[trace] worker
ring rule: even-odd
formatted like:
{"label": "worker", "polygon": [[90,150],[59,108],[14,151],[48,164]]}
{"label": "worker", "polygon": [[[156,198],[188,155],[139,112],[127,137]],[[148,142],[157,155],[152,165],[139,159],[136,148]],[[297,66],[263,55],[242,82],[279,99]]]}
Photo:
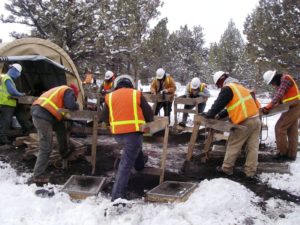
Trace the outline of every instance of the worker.
{"label": "worker", "polygon": [[101,84],[99,92],[103,95],[105,95],[105,94],[110,92],[113,91],[113,85],[115,78],[115,74],[111,71],[106,71],[103,83]]}
{"label": "worker", "polygon": [[52,88],[41,95],[38,99],[34,101],[31,109],[32,119],[35,126],[38,134],[39,144],[39,151],[35,165],[32,180],[32,182],[37,183],[45,183],[49,182],[49,178],[46,174],[46,170],[49,158],[52,151],[52,132],[55,131],[58,144],[59,152],[63,159],[67,158],[70,154],[72,150],[71,146],[68,146],[68,143],[66,133],[66,128],[64,122],[62,121],[63,117],[62,113],[58,111],[61,108],[65,108],[71,110],[78,110],[79,106],[76,101],[78,96],[79,91],[78,87],[74,84],[70,84],[70,86],[64,85]]}
{"label": "worker", "polygon": [[[295,160],[297,155],[298,139],[298,119],[300,115],[300,104],[299,102],[290,106],[287,112],[282,113],[275,126],[275,135],[277,148],[278,152],[275,157],[276,159],[285,160]],[[268,114],[269,110],[277,106],[282,103],[290,102],[296,100],[300,100],[300,95],[298,87],[295,81],[291,75],[285,74],[280,73],[275,70],[270,70],[263,73],[263,78],[266,83],[272,85],[277,90],[272,99],[266,106],[261,109],[264,114]]]}
{"label": "worker", "polygon": [[231,131],[228,141],[225,155],[222,166],[217,167],[217,172],[227,175],[232,175],[235,162],[244,144],[246,144],[247,148],[246,159],[244,167],[244,173],[247,178],[253,178],[256,173],[258,161],[259,137],[260,137],[261,121],[259,117],[259,109],[256,104],[256,103],[249,90],[242,85],[235,79],[229,76],[228,72],[218,71],[213,76],[214,82],[218,88],[222,88],[217,98],[208,112],[203,114],[206,118],[215,119],[221,119],[228,116],[233,124],[241,125],[247,128],[247,129],[236,128]]}
{"label": "worker", "polygon": [[12,64],[6,74],[1,74],[0,97],[0,145],[11,144],[11,142],[8,138],[8,131],[10,127],[17,103],[16,99],[13,99],[9,97],[12,96],[24,96],[25,94],[18,91],[15,84],[13,80],[18,78],[21,75],[22,67],[20,64],[14,63],[16,64]]}
{"label": "worker", "polygon": [[93,76],[93,74],[90,69],[87,69],[85,73],[85,80],[81,83],[89,85],[93,84],[94,80],[95,80]]}
{"label": "worker", "polygon": [[153,121],[154,116],[151,108],[139,90],[134,89],[134,82],[130,75],[120,75],[114,82],[115,91],[112,92],[106,95],[104,108],[100,120],[110,124],[111,133],[114,134],[116,141],[122,146],[123,150],[112,191],[111,201],[113,201],[119,198],[126,198],[126,189],[129,179],[131,170],[133,167],[138,171],[143,169],[147,160],[142,151],[143,133],[141,126],[147,122]]}
{"label": "worker", "polygon": [[[185,93],[184,97],[189,98],[194,98],[201,97],[201,96],[205,97],[205,101],[197,105],[198,109],[198,113],[202,113],[204,110],[206,106],[206,103],[207,99],[210,95],[209,91],[206,84],[201,82],[199,78],[195,77],[187,84]],[[183,117],[182,122],[179,123],[180,126],[185,127],[186,127],[187,117],[188,117],[188,113],[183,113]],[[196,106],[192,105],[186,105],[185,104],[184,109],[192,109]]]}
{"label": "worker", "polygon": [[166,94],[171,95],[171,97],[170,101],[160,102],[157,103],[155,110],[155,115],[157,115],[162,107],[164,110],[164,116],[165,116],[169,117],[169,121],[170,121],[170,115],[172,108],[172,104],[174,97],[176,89],[176,86],[174,80],[171,75],[166,73],[166,72],[163,68],[159,68],[156,72],[156,78],[152,80],[150,92],[155,95],[160,94]]}

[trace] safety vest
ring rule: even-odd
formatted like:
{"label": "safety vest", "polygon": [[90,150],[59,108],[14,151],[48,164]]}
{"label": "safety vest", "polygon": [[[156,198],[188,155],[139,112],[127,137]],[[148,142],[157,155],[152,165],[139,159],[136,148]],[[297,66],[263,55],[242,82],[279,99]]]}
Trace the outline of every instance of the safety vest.
{"label": "safety vest", "polygon": [[8,92],[5,82],[6,83],[7,80],[10,80],[12,83],[14,87],[16,87],[14,82],[10,76],[6,74],[1,74],[1,78],[0,93],[0,105],[5,105],[13,107],[17,106],[16,105],[16,99],[12,99],[8,98],[12,95]]}
{"label": "safety vest", "polygon": [[110,90],[112,88],[113,84],[113,82],[108,82],[104,81],[103,84],[103,89],[106,91]]}
{"label": "safety vest", "polygon": [[141,97],[141,92],[134,89],[126,88],[121,88],[105,96],[105,101],[109,108],[109,113],[110,129],[113,134],[119,134],[137,132],[141,132],[140,125],[145,124],[144,116],[142,110],[140,106],[141,102],[140,103]]}
{"label": "safety vest", "polygon": [[259,112],[258,108],[253,98],[250,93],[250,91],[241,85],[239,84],[234,83],[230,83],[226,85],[226,86],[230,87],[233,93],[233,97],[226,107],[227,110],[232,123],[237,124],[238,124],[250,117],[257,115]]}
{"label": "safety vest", "polygon": [[56,119],[60,121],[62,118],[62,113],[58,112],[58,109],[63,108],[64,108],[64,94],[67,89],[71,89],[68,86],[64,85],[62,86],[56,87],[49,90],[41,95],[38,99],[33,102],[33,105],[39,105],[44,108],[52,114]]}
{"label": "safety vest", "polygon": [[[206,87],[206,84],[205,83],[201,83],[199,88],[199,92],[203,92],[205,87]],[[189,83],[189,92],[192,93],[191,83],[190,85]]]}
{"label": "safety vest", "polygon": [[295,81],[294,80],[290,75],[287,74],[283,75],[293,82],[293,86],[289,88],[287,92],[283,97],[282,102],[285,103],[295,100],[299,100],[300,99],[300,95],[298,87]]}

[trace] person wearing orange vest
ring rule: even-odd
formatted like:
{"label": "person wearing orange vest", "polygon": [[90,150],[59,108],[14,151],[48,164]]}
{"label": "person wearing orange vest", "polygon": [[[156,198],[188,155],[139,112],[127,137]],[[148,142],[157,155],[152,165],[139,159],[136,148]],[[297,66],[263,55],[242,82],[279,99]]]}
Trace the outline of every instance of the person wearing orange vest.
{"label": "person wearing orange vest", "polygon": [[218,71],[213,76],[214,82],[221,90],[217,98],[208,112],[203,114],[204,117],[212,119],[220,119],[228,116],[233,124],[242,125],[248,129],[243,129],[237,128],[231,131],[228,141],[225,155],[222,166],[217,167],[217,171],[226,175],[232,175],[235,162],[244,144],[247,144],[247,153],[244,168],[244,173],[247,178],[253,178],[256,174],[258,159],[259,140],[261,127],[261,121],[259,117],[259,109],[249,90],[240,84],[235,78],[230,77],[228,73],[222,71]]}
{"label": "person wearing orange vest", "polygon": [[79,90],[75,84],[71,84],[70,86],[64,85],[52,88],[41,95],[38,99],[34,101],[32,106],[31,111],[33,123],[36,128],[38,134],[39,142],[39,151],[35,165],[32,180],[32,182],[41,183],[47,183],[49,179],[45,172],[47,167],[48,160],[52,150],[52,135],[53,131],[55,131],[60,153],[62,158],[67,158],[71,152],[72,149],[68,147],[67,141],[65,124],[62,120],[63,116],[59,109],[64,108],[71,110],[78,110],[79,106],[76,101],[78,96]]}
{"label": "person wearing orange vest", "polygon": [[113,85],[115,78],[115,74],[111,71],[107,71],[105,74],[104,80],[100,87],[99,92],[104,95],[109,92],[113,91]]}
{"label": "person wearing orange vest", "polygon": [[147,160],[142,151],[143,131],[141,127],[143,125],[147,122],[153,121],[154,117],[152,110],[140,91],[134,89],[134,83],[132,78],[128,75],[122,75],[117,77],[114,83],[115,91],[112,92],[106,95],[105,99],[105,103],[100,120],[101,121],[109,122],[111,131],[119,145],[121,145],[123,150],[111,196],[111,200],[113,201],[119,198],[126,198],[125,192],[129,179],[131,170],[133,167],[137,170],[142,170]]}
{"label": "person wearing orange vest", "polygon": [[[282,113],[275,126],[275,135],[277,148],[278,152],[275,157],[276,159],[283,160],[296,160],[297,155],[298,139],[298,119],[300,115],[300,103],[295,103],[289,107],[289,111]],[[273,71],[269,70],[264,73],[263,78],[266,83],[272,85],[277,90],[272,99],[270,103],[266,106],[261,109],[264,114],[268,114],[269,110],[273,108],[282,103],[286,103],[291,101],[300,100],[300,93],[297,85],[294,79],[289,75],[280,73],[275,70]]]}
{"label": "person wearing orange vest", "polygon": [[[207,99],[210,95],[210,94],[205,83],[201,83],[200,79],[196,77],[195,77],[187,84],[185,93],[184,97],[189,98],[193,98],[202,97],[200,96],[206,97],[206,98],[205,102],[203,102],[197,105],[198,109],[198,113],[202,113],[204,110],[206,106],[206,103]],[[186,127],[187,117],[188,117],[188,113],[183,113],[183,117],[182,122],[179,123],[180,126],[185,127]],[[185,104],[184,109],[192,109],[196,106],[192,105],[186,105]]]}
{"label": "person wearing orange vest", "polygon": [[164,110],[164,116],[168,116],[170,119],[170,114],[172,110],[172,103],[175,95],[176,87],[175,82],[171,75],[166,73],[164,69],[163,68],[159,68],[156,72],[156,78],[152,81],[150,90],[152,94],[156,95],[157,94],[166,94],[171,95],[171,99],[170,101],[162,102],[158,102],[155,109],[155,115],[158,115],[159,112],[162,107]]}

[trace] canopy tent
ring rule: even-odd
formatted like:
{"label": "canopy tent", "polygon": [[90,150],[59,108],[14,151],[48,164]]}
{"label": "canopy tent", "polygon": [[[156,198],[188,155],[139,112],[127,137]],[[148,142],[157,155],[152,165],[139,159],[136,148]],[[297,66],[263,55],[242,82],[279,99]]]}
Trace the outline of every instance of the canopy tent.
{"label": "canopy tent", "polygon": [[4,73],[8,70],[8,65],[14,63],[18,63],[22,65],[22,74],[15,82],[19,91],[27,93],[28,95],[37,96],[41,95],[43,92],[60,85],[66,85],[73,83],[79,88],[80,92],[78,97],[78,101],[82,108],[84,101],[84,93],[79,75],[75,65],[67,53],[57,45],[47,40],[36,38],[25,38],[21,39],[18,39],[8,43],[4,43],[0,44],[0,72]]}

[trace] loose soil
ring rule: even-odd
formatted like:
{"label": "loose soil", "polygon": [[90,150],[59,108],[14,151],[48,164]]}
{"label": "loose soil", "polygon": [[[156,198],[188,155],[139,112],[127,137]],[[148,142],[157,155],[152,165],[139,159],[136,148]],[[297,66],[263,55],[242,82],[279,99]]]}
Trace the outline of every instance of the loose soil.
{"label": "loose soil", "polygon": [[[220,177],[215,168],[222,163],[222,158],[216,159],[209,159],[206,163],[202,163],[196,156],[203,148],[205,136],[199,135],[194,152],[195,157],[189,162],[185,162],[186,154],[190,137],[190,133],[179,133],[171,132],[169,137],[168,150],[168,155],[166,169],[165,180],[199,182],[205,179],[209,180]],[[111,136],[107,135],[100,135],[98,139],[97,154],[97,158],[95,176],[103,176],[107,177],[107,181],[102,191],[109,196],[112,188],[115,173],[114,164],[115,160],[119,156],[120,148]],[[276,198],[300,205],[300,197],[291,194],[286,191],[272,188],[256,179],[250,180],[246,178],[241,170],[236,170],[233,176],[227,178],[243,185],[262,198],[262,200],[258,205],[265,211],[265,201],[271,198]],[[50,182],[54,184],[62,185],[69,179],[71,175],[91,175],[92,169],[90,163],[85,160],[85,156],[69,163],[68,169],[58,169],[52,166],[48,166],[47,172],[50,176]],[[24,172],[28,173],[32,173],[35,161],[35,158],[27,159],[23,159],[24,147],[17,148],[12,145],[10,146],[0,146],[0,161],[7,162],[20,174]],[[159,184],[159,177],[140,173],[133,173],[130,179],[128,189],[128,199],[134,199],[143,197],[147,191],[152,189]],[[163,132],[152,137],[145,137],[143,149],[145,153],[150,157],[147,166],[154,167],[159,167],[160,153],[162,148]],[[87,145],[88,149],[85,155],[90,155],[91,147],[91,137],[81,138],[73,138]],[[237,167],[242,167],[244,159],[239,159],[236,164]],[[264,159],[264,161],[272,161],[269,156]],[[264,151],[268,151],[267,147]]]}

